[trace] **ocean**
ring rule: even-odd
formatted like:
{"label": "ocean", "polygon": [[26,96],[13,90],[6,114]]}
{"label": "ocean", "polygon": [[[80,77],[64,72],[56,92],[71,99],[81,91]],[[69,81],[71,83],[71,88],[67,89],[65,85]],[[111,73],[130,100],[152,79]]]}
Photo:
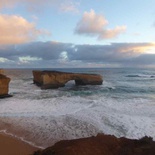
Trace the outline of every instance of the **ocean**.
{"label": "ocean", "polygon": [[[0,100],[0,131],[13,135],[25,141],[42,148],[48,147],[61,140],[68,139],[72,139],[91,136],[94,136],[98,133],[103,133],[118,136],[116,137],[140,138],[146,135],[152,137],[155,141],[155,69],[112,68],[87,68],[77,69],[79,68],[69,69],[66,68],[62,69],[49,69],[68,72],[91,73],[103,75],[103,84],[94,86],[89,85],[85,86],[75,86],[74,81],[69,81],[66,86],[58,89],[41,90],[40,88],[33,84],[33,80],[32,69],[5,69],[5,74],[12,79],[9,86],[9,94],[13,94],[13,97]],[[39,70],[45,70],[44,68]]]}

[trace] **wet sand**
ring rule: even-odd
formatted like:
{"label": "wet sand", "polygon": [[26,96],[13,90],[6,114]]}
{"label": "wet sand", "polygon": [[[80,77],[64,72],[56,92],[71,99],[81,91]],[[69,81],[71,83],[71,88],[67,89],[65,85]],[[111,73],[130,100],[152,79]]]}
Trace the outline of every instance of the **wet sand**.
{"label": "wet sand", "polygon": [[29,155],[33,154],[34,151],[38,150],[38,148],[31,146],[31,145],[24,142],[19,139],[17,139],[14,137],[1,133],[0,134],[0,155]]}

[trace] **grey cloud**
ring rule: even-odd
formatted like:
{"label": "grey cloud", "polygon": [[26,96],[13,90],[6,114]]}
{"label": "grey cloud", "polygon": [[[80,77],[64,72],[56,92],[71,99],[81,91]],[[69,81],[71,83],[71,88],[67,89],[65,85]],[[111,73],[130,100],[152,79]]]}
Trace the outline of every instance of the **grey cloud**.
{"label": "grey cloud", "polygon": [[145,65],[143,66],[148,65],[155,65],[155,54],[143,54],[139,56],[132,59],[130,63],[132,63],[134,65],[139,65],[137,64],[141,65]]}
{"label": "grey cloud", "polygon": [[45,60],[51,60],[58,59],[61,52],[68,49],[70,46],[70,44],[59,43],[53,42],[33,42],[31,43],[24,44],[18,45],[11,45],[1,46],[0,49],[0,57],[8,58],[9,59],[13,57],[20,57],[25,56],[36,57],[41,58]]}
{"label": "grey cloud", "polygon": [[51,60],[58,59],[60,55],[61,51],[62,53],[63,51],[68,49],[69,46],[70,48],[70,44],[59,43],[53,42],[36,42],[32,43],[26,44],[20,46],[19,49],[21,52],[22,50],[23,55],[28,55],[32,57],[37,57],[41,58],[45,60]]}
{"label": "grey cloud", "polygon": [[[49,66],[56,67],[71,67],[80,65],[81,66],[89,63],[96,64],[109,64],[114,65],[116,64],[120,66],[137,66],[142,65],[144,66],[155,65],[155,54],[142,54],[146,51],[155,48],[155,45],[151,43],[114,43],[107,45],[75,45],[70,43],[50,42],[32,42],[27,44],[15,45],[10,45],[0,46],[0,68],[1,67],[9,66],[12,67],[11,64],[14,64],[14,66],[22,65],[26,67],[51,67]],[[26,60],[20,61],[22,57],[31,58],[30,60]],[[1,60],[3,58],[9,60],[5,62]]]}
{"label": "grey cloud", "polygon": [[10,60],[14,60],[16,56],[17,57],[18,55],[18,58],[21,54],[21,52],[17,50],[16,49],[15,45],[1,45],[0,48],[0,57],[6,58]]}
{"label": "grey cloud", "polygon": [[114,44],[106,45],[76,45],[75,48],[76,49],[74,52],[70,53],[69,54],[70,59],[75,60],[80,60],[93,62],[92,61],[98,62],[96,61],[109,62],[116,62],[127,61],[135,57],[138,57],[136,56],[142,54],[138,52],[143,52],[142,48],[146,47],[144,48],[155,46],[155,45],[148,43],[112,43]]}

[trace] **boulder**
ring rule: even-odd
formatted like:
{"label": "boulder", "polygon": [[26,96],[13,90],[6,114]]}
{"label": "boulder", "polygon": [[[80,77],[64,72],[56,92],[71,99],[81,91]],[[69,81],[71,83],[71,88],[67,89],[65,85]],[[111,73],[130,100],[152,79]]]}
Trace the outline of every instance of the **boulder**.
{"label": "boulder", "polygon": [[8,95],[9,87],[10,78],[9,78],[2,74],[0,74],[0,98],[8,97],[11,95]]}
{"label": "boulder", "polygon": [[115,136],[100,134],[99,134],[95,137],[84,138],[72,140],[65,140],[58,142],[53,146],[41,151],[37,151],[32,155],[155,155],[155,142],[151,139],[153,138],[145,137],[139,140],[135,140],[124,138],[116,138]]}
{"label": "boulder", "polygon": [[35,70],[34,72],[33,70],[33,75],[34,79],[33,80],[35,84],[39,86],[43,89],[57,88],[65,86],[66,83],[71,80],[75,80],[75,84],[78,85],[101,85],[103,81],[102,76],[97,74],[91,74],[73,73],[62,72],[54,71],[39,71]]}

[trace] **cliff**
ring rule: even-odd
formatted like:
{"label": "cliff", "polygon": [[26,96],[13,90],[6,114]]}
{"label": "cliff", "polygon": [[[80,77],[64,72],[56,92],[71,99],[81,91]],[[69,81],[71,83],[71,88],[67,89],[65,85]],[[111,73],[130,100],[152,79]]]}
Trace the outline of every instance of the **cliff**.
{"label": "cliff", "polygon": [[42,89],[57,88],[65,86],[66,83],[71,80],[75,80],[75,84],[78,85],[101,85],[103,81],[101,75],[94,74],[90,74],[74,73],[70,73],[54,71],[33,71],[33,75],[34,79],[33,78],[34,83],[41,87]]}
{"label": "cliff", "polygon": [[8,97],[11,95],[8,95],[9,87],[10,78],[9,78],[2,74],[0,74],[0,98]]}
{"label": "cliff", "polygon": [[143,138],[139,140],[133,140],[125,138],[117,138],[114,136],[107,135],[101,134],[99,134],[95,137],[84,138],[73,140],[64,140],[57,143],[53,146],[46,149],[42,151],[38,151],[33,154],[34,155],[155,155],[155,142],[153,142],[152,138],[146,137]]}

